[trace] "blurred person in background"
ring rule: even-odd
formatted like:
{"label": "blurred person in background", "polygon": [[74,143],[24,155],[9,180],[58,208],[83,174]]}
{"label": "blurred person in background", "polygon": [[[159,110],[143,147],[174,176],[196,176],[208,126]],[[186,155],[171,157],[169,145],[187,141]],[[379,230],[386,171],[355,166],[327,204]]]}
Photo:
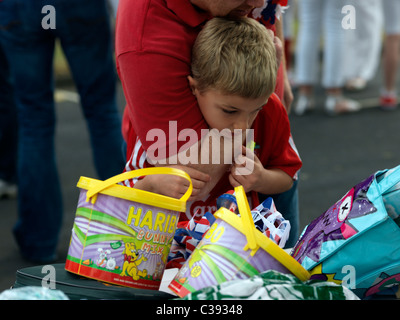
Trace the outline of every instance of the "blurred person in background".
{"label": "blurred person in background", "polygon": [[305,112],[314,108],[313,93],[313,88],[319,82],[320,52],[321,36],[323,40],[322,85],[326,93],[326,97],[324,108],[327,114],[332,115],[336,115],[341,113],[354,112],[358,111],[361,107],[358,102],[344,97],[342,91],[345,84],[345,79],[344,64],[346,52],[345,31],[342,25],[342,20],[344,16],[341,9],[347,4],[347,0],[300,0],[298,4],[299,27],[295,60],[296,80],[299,91],[298,98],[294,106],[294,113],[302,116]]}
{"label": "blurred person in background", "polygon": [[63,209],[62,192],[59,179],[55,146],[55,136],[56,118],[54,96],[53,61],[55,42],[58,38],[66,57],[79,95],[83,113],[88,126],[95,167],[100,179],[105,179],[122,172],[124,165],[122,149],[121,118],[117,108],[116,97],[116,78],[109,19],[109,13],[106,0],[49,0],[45,4],[40,0],[21,1],[3,0],[0,4],[0,37],[10,64],[10,68],[15,84],[15,95],[18,112],[18,160],[17,164],[18,186],[18,219],[13,231],[23,257],[34,262],[47,263],[55,260],[59,233],[62,225]]}
{"label": "blurred person in background", "polygon": [[17,176],[16,172],[17,154],[17,113],[14,99],[14,95],[8,63],[2,46],[0,42],[0,199],[5,197],[14,198],[17,193]]}
{"label": "blurred person in background", "polygon": [[288,8],[284,12],[283,24],[284,36],[284,53],[286,64],[287,76],[292,87],[295,85],[293,71],[293,49],[295,46],[296,35],[295,26],[295,22],[297,18],[297,0],[288,0],[287,4]]}
{"label": "blurred person in background", "polygon": [[382,45],[382,33],[381,33],[383,21],[382,10],[382,4],[380,0],[349,0],[346,2],[354,7],[356,15],[356,24],[354,29],[349,28],[345,30],[346,44],[346,64],[344,69],[346,78],[346,89],[353,91],[361,90],[365,88],[368,82],[375,77],[380,61]]}
{"label": "blurred person in background", "polygon": [[382,0],[384,19],[384,27],[385,35],[383,49],[383,57],[382,61],[383,67],[383,86],[381,90],[380,101],[380,106],[382,110],[395,110],[398,105],[398,100],[396,87],[399,67],[400,41],[400,0]]}

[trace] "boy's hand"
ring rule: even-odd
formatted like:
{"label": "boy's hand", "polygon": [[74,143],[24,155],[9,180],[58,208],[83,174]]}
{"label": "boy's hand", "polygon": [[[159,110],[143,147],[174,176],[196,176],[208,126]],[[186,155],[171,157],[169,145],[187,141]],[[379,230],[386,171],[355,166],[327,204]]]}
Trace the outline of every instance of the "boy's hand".
{"label": "boy's hand", "polygon": [[260,184],[262,175],[261,174],[264,169],[263,165],[255,154],[249,149],[243,146],[242,147],[242,153],[235,160],[235,162],[232,166],[230,171],[229,180],[232,186],[235,187],[242,185],[245,191],[248,192],[253,190],[257,190]]}
{"label": "boy's hand", "polygon": [[[135,184],[135,188],[159,194],[178,199],[184,195],[189,187],[189,181],[182,177],[171,175],[160,175],[149,175],[140,180]],[[193,188],[192,194],[187,201],[192,201],[200,199],[205,196],[203,190],[205,185],[210,179],[209,175],[195,169],[185,166],[173,165],[168,167],[184,170],[191,177]]]}

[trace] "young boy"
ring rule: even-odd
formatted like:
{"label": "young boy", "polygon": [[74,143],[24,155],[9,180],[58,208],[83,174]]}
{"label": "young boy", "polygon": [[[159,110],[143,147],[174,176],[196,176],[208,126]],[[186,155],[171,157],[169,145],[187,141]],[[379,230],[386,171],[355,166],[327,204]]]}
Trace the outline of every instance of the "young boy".
{"label": "young boy", "polygon": [[[287,112],[277,96],[273,94],[277,69],[276,53],[272,35],[260,24],[253,19],[247,18],[230,19],[222,18],[213,18],[205,26],[198,36],[192,51],[192,75],[187,77],[193,93],[196,97],[203,116],[210,128],[219,131],[224,141],[240,141],[239,155],[232,160],[230,169],[205,199],[187,204],[186,218],[209,211],[214,212],[216,208],[216,198],[240,184],[250,196],[249,202],[251,208],[258,204],[257,192],[265,194],[278,194],[290,189],[302,164],[291,137]],[[137,187],[149,190],[158,190],[160,194],[162,186],[171,188],[171,180],[164,184],[155,176],[147,176]],[[255,143],[254,154],[243,146],[249,143]],[[249,133],[255,138],[247,142]]]}

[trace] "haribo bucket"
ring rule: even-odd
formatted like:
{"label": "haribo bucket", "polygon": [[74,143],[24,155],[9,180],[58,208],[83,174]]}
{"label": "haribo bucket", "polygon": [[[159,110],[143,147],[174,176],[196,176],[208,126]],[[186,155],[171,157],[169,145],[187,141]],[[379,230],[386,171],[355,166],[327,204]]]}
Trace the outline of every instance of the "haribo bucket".
{"label": "haribo bucket", "polygon": [[233,279],[245,279],[267,270],[274,270],[284,273],[293,274],[302,281],[309,279],[310,275],[297,261],[271,240],[255,228],[248,202],[243,187],[239,186],[235,190],[239,209],[240,217],[225,208],[220,208],[215,214],[216,220],[172,281],[169,286],[171,290],[181,297],[206,287],[219,284]]}
{"label": "haribo bucket", "polygon": [[[155,290],[159,289],[180,213],[186,211],[186,202],[192,191],[192,183],[188,174],[181,170],[170,168],[146,168],[120,174],[104,181],[81,177],[77,185],[81,189],[65,267],[66,270],[79,275],[109,283],[135,288]],[[125,180],[155,174],[166,174],[180,176],[189,181],[189,186],[185,194],[179,199],[173,198],[141,190],[123,186],[117,183]]]}

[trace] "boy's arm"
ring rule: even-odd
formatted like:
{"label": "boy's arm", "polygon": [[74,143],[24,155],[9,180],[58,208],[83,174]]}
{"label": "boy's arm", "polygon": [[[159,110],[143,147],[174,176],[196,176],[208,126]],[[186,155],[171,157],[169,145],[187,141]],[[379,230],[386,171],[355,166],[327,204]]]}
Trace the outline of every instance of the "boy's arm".
{"label": "boy's arm", "polygon": [[[177,156],[173,156],[167,159],[159,159],[153,164],[156,166],[166,166],[178,168],[188,173],[192,180],[193,187],[193,191],[189,201],[193,201],[201,199],[208,195],[232,165],[232,155],[229,159],[225,159],[224,141],[217,132],[210,130],[203,139],[194,144],[187,149],[180,152]],[[184,179],[180,177],[169,177],[165,180],[160,176],[154,176],[147,176],[135,184],[135,188],[158,193],[175,198],[180,198],[186,191],[189,183]],[[219,143],[216,143],[216,139],[220,139]],[[229,154],[233,153],[231,150]]]}
{"label": "boy's arm", "polygon": [[290,189],[293,184],[293,180],[287,173],[280,169],[276,169],[272,168],[273,169],[265,169],[261,172],[260,177],[260,185],[255,185],[253,191],[264,194],[270,194],[270,195],[282,193]]}

